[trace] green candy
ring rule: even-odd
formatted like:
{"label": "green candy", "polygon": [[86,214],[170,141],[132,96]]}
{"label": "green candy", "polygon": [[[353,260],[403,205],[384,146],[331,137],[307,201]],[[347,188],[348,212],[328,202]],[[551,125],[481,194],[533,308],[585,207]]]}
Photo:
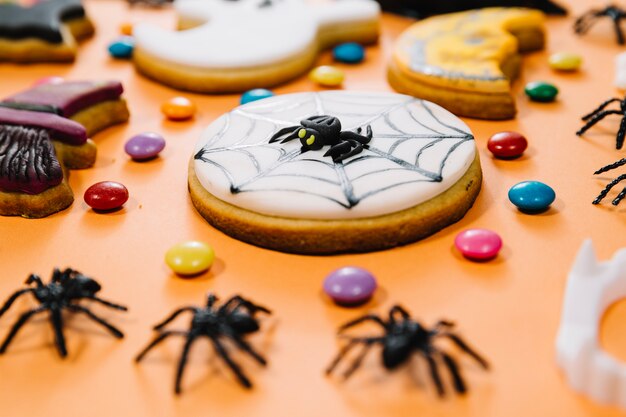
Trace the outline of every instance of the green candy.
{"label": "green candy", "polygon": [[525,92],[528,97],[533,101],[542,102],[552,102],[556,97],[558,93],[558,89],[553,85],[549,83],[540,81],[528,83],[525,87]]}

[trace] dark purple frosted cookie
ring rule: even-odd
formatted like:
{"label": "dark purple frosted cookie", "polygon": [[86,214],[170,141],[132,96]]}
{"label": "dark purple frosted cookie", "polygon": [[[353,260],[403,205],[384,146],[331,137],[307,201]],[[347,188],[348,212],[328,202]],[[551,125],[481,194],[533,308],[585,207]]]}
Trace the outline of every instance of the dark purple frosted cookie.
{"label": "dark purple frosted cookie", "polygon": [[93,34],[93,26],[87,17],[80,0],[45,0],[28,7],[10,2],[0,2],[0,40],[5,40],[0,47],[0,60],[23,62],[52,61],[73,61],[76,51],[76,41]]}
{"label": "dark purple frosted cookie", "polygon": [[44,217],[68,207],[73,201],[73,194],[66,180],[67,169],[89,168],[95,162],[96,150],[95,144],[87,137],[98,131],[114,124],[126,121],[129,115],[125,100],[121,96],[123,89],[119,81],[99,82],[81,81],[56,84],[40,84],[0,102],[0,215],[19,215],[25,217]]}
{"label": "dark purple frosted cookie", "polygon": [[0,107],[0,125],[14,125],[41,128],[49,131],[54,139],[73,145],[80,145],[86,142],[87,138],[87,134],[85,128],[78,123],[69,119],[56,115],[56,114]]}
{"label": "dark purple frosted cookie", "polygon": [[73,81],[71,82],[39,84],[28,90],[16,94],[4,100],[0,105],[42,111],[53,112],[68,118],[89,107],[106,101],[119,100],[123,92],[122,83],[115,81],[98,82],[86,81]]}

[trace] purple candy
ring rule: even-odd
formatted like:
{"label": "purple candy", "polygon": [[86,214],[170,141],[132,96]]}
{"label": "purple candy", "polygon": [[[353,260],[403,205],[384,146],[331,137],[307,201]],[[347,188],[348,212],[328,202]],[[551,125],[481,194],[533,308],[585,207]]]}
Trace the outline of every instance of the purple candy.
{"label": "purple candy", "polygon": [[343,267],[332,272],[327,276],[323,284],[324,292],[336,303],[340,305],[351,306],[362,304],[368,301],[372,296],[377,287],[376,281],[372,274],[366,270],[356,267]]}
{"label": "purple candy", "polygon": [[151,159],[156,157],[164,148],[166,143],[163,137],[156,133],[150,132],[146,132],[137,135],[128,140],[125,145],[125,151],[133,160],[140,161]]}

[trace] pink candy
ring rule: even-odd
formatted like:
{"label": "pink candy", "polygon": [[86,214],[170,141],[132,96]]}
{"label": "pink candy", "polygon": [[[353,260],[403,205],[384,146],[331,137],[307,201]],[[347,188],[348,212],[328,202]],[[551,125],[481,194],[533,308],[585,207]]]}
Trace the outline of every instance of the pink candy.
{"label": "pink candy", "polygon": [[485,229],[468,229],[458,234],[455,239],[455,247],[467,258],[471,260],[482,261],[488,260],[497,256],[502,246],[502,240],[498,234],[492,231]]}

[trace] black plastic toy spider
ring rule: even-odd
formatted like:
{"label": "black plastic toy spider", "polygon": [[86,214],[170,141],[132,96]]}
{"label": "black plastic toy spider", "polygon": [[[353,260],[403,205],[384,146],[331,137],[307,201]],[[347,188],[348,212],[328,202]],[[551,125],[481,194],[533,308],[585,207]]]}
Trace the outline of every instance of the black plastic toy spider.
{"label": "black plastic toy spider", "polygon": [[[596,198],[592,203],[592,204],[596,205],[600,203],[613,187],[622,181],[626,179],[626,174],[622,174],[610,182],[606,186],[602,191]],[[597,170],[594,175],[600,174],[619,167],[626,165],[626,157],[616,162],[605,166]],[[626,196],[626,186],[611,203],[615,206],[618,205]]]}
{"label": "black plastic toy spider", "polygon": [[389,312],[389,319],[386,321],[377,315],[366,315],[349,322],[340,327],[339,331],[340,335],[347,329],[359,324],[369,321],[380,325],[384,331],[383,336],[373,337],[357,337],[347,336],[348,344],[342,348],[325,373],[330,374],[350,350],[360,343],[365,347],[344,373],[345,378],[351,376],[361,365],[370,348],[377,344],[382,345],[382,356],[383,366],[391,371],[407,361],[414,352],[423,356],[428,363],[430,374],[439,395],[443,396],[445,392],[438,368],[437,362],[443,362],[451,375],[456,393],[466,393],[466,387],[459,370],[458,363],[448,354],[434,345],[435,340],[442,337],[447,338],[481,365],[484,369],[488,369],[488,362],[468,346],[459,336],[452,332],[454,324],[447,321],[439,321],[433,329],[428,329],[412,319],[407,311],[399,305],[394,305]]}
{"label": "black plastic toy spider", "polygon": [[40,306],[23,313],[15,323],[0,348],[0,354],[4,353],[11,342],[23,325],[34,316],[45,311],[49,311],[49,316],[55,335],[55,344],[61,357],[67,357],[67,351],[63,330],[63,319],[62,314],[63,310],[75,313],[82,313],[105,328],[114,336],[118,338],[123,338],[123,333],[103,319],[94,314],[91,310],[76,303],[82,299],[91,300],[116,310],[127,311],[126,307],[109,302],[96,296],[101,289],[100,283],[84,275],[77,271],[68,268],[61,272],[59,269],[54,269],[51,280],[48,284],[44,284],[38,275],[31,274],[26,281],[27,286],[35,282],[35,287],[18,290],[8,299],[0,310],[0,318],[19,297],[30,292],[40,304]]}
{"label": "black plastic toy spider", "polygon": [[303,153],[309,150],[319,150],[327,145],[331,145],[330,149],[323,155],[332,157],[333,162],[340,162],[354,155],[361,153],[364,147],[372,138],[372,127],[368,125],[366,129],[366,135],[361,135],[362,129],[359,127],[356,132],[350,131],[341,131],[342,126],[338,118],[332,116],[322,115],[310,117],[301,121],[300,125],[283,128],[274,134],[270,139],[270,143],[280,141],[283,143],[299,138],[302,145],[301,150]]}
{"label": "black plastic toy spider", "polygon": [[581,35],[587,33],[596,20],[602,17],[608,17],[613,21],[618,43],[622,46],[625,42],[624,35],[620,25],[622,19],[626,18],[626,11],[615,5],[610,5],[603,9],[594,9],[590,10],[578,18],[575,22],[574,27],[575,33]]}
{"label": "black plastic toy spider", "polygon": [[[616,149],[621,149],[623,146],[626,133],[626,99],[613,98],[603,102],[600,106],[590,113],[582,117],[582,120],[587,123],[579,130],[575,133],[579,136],[581,135],[589,129],[607,116],[614,114],[622,116],[620,127],[617,134],[616,143]],[[620,106],[620,110],[604,110],[607,106],[614,102],[618,102]]]}
{"label": "black plastic toy spider", "polygon": [[[240,349],[248,354],[262,365],[266,365],[267,361],[244,340],[244,336],[258,331],[260,327],[258,320],[255,316],[257,312],[272,313],[266,308],[255,304],[237,295],[229,299],[219,307],[216,306],[217,297],[213,294],[209,294],[207,298],[207,304],[204,308],[192,306],[183,307],[175,311],[162,322],[153,328],[160,333],[136,358],[136,362],[140,362],[150,350],[168,337],[173,335],[184,336],[186,340],[179,362],[175,382],[175,391],[178,395],[181,391],[181,381],[191,345],[200,337],[205,337],[209,338],[216,352],[226,363],[244,387],[251,388],[252,384],[243,372],[238,364],[232,360],[221,339],[225,338],[229,339]],[[188,331],[170,330],[164,330],[165,326],[178,317],[182,312],[192,312],[193,316]]]}

